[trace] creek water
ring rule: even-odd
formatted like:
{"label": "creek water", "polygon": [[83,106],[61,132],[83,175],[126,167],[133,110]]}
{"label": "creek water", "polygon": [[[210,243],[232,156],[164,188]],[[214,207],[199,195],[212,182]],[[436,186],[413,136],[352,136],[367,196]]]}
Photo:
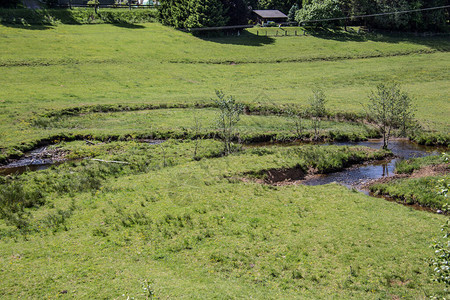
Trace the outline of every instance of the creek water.
{"label": "creek water", "polygon": [[[444,148],[424,146],[413,143],[405,139],[396,139],[390,141],[389,148],[393,153],[395,157],[389,160],[375,162],[368,164],[359,165],[334,173],[319,175],[307,180],[303,181],[302,184],[309,185],[322,185],[334,182],[341,184],[350,188],[355,188],[367,194],[368,192],[363,190],[362,186],[370,180],[378,179],[384,177],[389,177],[394,175],[395,165],[399,160],[438,154],[445,149]],[[360,142],[354,142],[332,143],[335,145],[346,145],[351,146],[356,145],[379,149],[382,147],[383,143],[382,139],[372,139],[372,140]]]}
{"label": "creek water", "polygon": [[[48,168],[53,165],[57,165],[67,161],[72,161],[61,157],[55,157],[55,155],[49,154],[46,147],[41,147],[26,153],[21,159],[15,160],[8,164],[0,167],[0,176],[12,175],[13,174],[21,174],[25,172],[43,170]],[[142,143],[146,143],[152,145],[160,144],[165,141],[161,140],[141,139],[136,142]]]}
{"label": "creek water", "polygon": [[45,151],[47,147],[41,147],[27,153],[20,159],[12,162],[4,166],[0,167],[0,175],[4,175],[17,174],[23,173],[27,171],[35,171],[45,169],[58,162],[48,157],[42,155]]}
{"label": "creek water", "polygon": [[[355,166],[338,172],[316,176],[303,182],[306,185],[321,185],[336,182],[349,187],[354,187],[358,189],[369,180],[377,179],[383,177],[394,175],[395,163],[401,159],[408,159],[414,157],[420,157],[434,154],[438,154],[446,149],[435,147],[420,146],[405,139],[398,139],[390,141],[390,147],[396,158],[387,161],[377,162],[370,164]],[[18,174],[31,171],[43,170],[53,165],[62,163],[65,160],[56,160],[43,154],[47,147],[43,147],[34,150],[28,153],[22,158],[0,168],[0,175]],[[373,139],[368,141],[356,142],[347,142],[331,143],[334,145],[343,145],[352,146],[356,145],[369,147],[379,149],[382,147],[382,139]],[[141,142],[152,144],[158,144],[164,141],[159,140],[142,140]]]}

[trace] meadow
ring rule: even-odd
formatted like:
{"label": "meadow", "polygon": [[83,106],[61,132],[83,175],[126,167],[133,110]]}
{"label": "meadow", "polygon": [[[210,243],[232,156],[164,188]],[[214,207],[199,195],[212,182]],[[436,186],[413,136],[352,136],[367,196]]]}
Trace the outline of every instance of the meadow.
{"label": "meadow", "polygon": [[[200,162],[192,159],[193,142],[169,142],[166,146],[167,164],[163,165],[163,153],[160,145],[130,144],[111,144],[92,146],[70,143],[63,147],[84,156],[87,150],[92,157],[130,161],[132,165],[119,166],[86,161],[64,165],[44,171],[24,174],[2,185],[4,197],[23,184],[26,199],[37,199],[26,214],[12,214],[1,227],[2,296],[6,298],[23,297],[58,297],[65,290],[70,298],[101,297],[124,299],[128,297],[145,298],[151,290],[156,297],[231,298],[247,297],[266,298],[384,298],[399,297],[418,298],[442,294],[442,286],[431,282],[427,258],[430,254],[429,241],[435,234],[444,216],[414,210],[376,198],[371,198],[336,184],[320,187],[263,185],[252,180],[252,176],[274,168],[292,168],[307,169],[313,166],[322,169],[342,167],[342,162],[352,158],[370,159],[384,155],[362,148],[320,146],[275,147],[249,149],[231,156],[212,158],[205,149],[217,149],[216,155],[220,153],[220,145],[203,142]],[[94,175],[97,180],[84,180]],[[34,196],[37,189],[43,194]]]}
{"label": "meadow", "polygon": [[[444,284],[432,282],[432,269],[428,263],[434,252],[429,246],[440,234],[440,227],[449,217],[415,209],[363,194],[336,184],[315,187],[289,184],[273,185],[265,181],[270,171],[291,172],[302,175],[335,171],[355,164],[388,157],[390,152],[365,148],[309,145],[244,147],[228,156],[223,156],[223,145],[218,141],[217,108],[212,104],[217,88],[246,105],[246,112],[235,126],[243,142],[296,140],[299,136],[294,123],[300,119],[304,127],[300,138],[311,139],[312,130],[309,118],[295,119],[286,114],[288,108],[306,109],[314,88],[322,88],[327,98],[328,117],[321,124],[321,140],[359,140],[379,135],[364,119],[369,94],[379,83],[395,81],[413,98],[417,120],[424,135],[437,136],[447,145],[449,132],[449,36],[423,36],[348,32],[318,33],[296,36],[258,36],[255,28],[242,32],[240,36],[199,37],[154,23],[143,24],[49,25],[0,25],[0,159],[6,161],[40,145],[62,153],[72,161],[41,171],[0,177],[0,297],[7,299],[48,297],[134,299],[159,298],[228,298],[309,299],[337,298],[382,299],[447,297]],[[152,145],[139,139],[169,139],[162,144]]]}
{"label": "meadow", "polygon": [[220,89],[244,103],[255,105],[306,105],[312,88],[321,87],[327,95],[329,111],[364,114],[363,104],[367,103],[368,95],[381,82],[396,81],[411,95],[417,108],[416,116],[426,131],[448,135],[448,53],[449,43],[447,37],[387,37],[371,34],[354,37],[352,33],[333,39],[313,36],[257,37],[252,30],[242,37],[200,38],[153,23],[129,28],[103,24],[90,26],[61,25],[47,28],[2,26],[0,30],[0,63],[2,70],[0,97],[1,118],[0,127],[0,142],[6,145],[11,137],[33,137],[35,132],[30,124],[33,115],[73,107],[108,104],[134,105],[143,104],[190,104],[211,102],[215,89]]}

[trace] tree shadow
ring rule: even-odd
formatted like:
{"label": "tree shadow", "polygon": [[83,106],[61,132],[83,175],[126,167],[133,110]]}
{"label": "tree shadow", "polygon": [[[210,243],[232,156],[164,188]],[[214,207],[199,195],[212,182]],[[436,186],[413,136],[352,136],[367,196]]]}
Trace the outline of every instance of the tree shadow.
{"label": "tree shadow", "polygon": [[321,28],[317,28],[311,27],[313,28],[305,28],[305,32],[309,35],[319,38],[332,40],[344,42],[351,41],[359,42],[363,42],[367,41],[367,34],[357,32],[353,30],[347,31],[343,31],[340,29]]}
{"label": "tree shadow", "polygon": [[207,32],[196,33],[193,35],[205,41],[217,43],[222,44],[227,44],[248,46],[252,46],[256,47],[273,44],[275,41],[275,39],[267,36],[258,36],[250,32],[243,30],[245,31],[239,31],[239,35],[237,31]]}
{"label": "tree shadow", "polygon": [[80,25],[81,23],[73,17],[72,12],[65,10],[43,10],[21,9],[6,9],[1,12],[2,25],[12,27],[30,30],[45,30],[50,29],[54,27],[52,23],[56,20],[64,24]]}
{"label": "tree shadow", "polygon": [[112,23],[111,25],[118,27],[132,29],[144,29],[145,27],[146,26],[136,24],[128,23]]}
{"label": "tree shadow", "polygon": [[20,29],[33,30],[47,30],[54,29],[54,26],[50,25],[31,25],[17,24],[1,23],[2,27],[3,26]]}
{"label": "tree shadow", "polygon": [[412,33],[396,32],[378,31],[366,32],[364,31],[358,32],[352,29],[348,31],[344,31],[341,29],[313,28],[306,28],[307,34],[318,38],[338,41],[343,42],[353,41],[354,42],[368,42],[366,41],[380,42],[396,44],[406,42],[427,46],[438,51],[450,51],[450,40],[448,39],[449,35],[426,35],[426,33]]}

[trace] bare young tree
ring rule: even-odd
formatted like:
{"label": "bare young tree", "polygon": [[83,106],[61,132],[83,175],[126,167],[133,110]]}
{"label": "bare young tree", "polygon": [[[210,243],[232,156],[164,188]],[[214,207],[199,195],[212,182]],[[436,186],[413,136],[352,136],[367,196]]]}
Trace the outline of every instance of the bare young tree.
{"label": "bare young tree", "polygon": [[236,123],[240,120],[240,116],[243,112],[244,105],[236,102],[233,96],[226,96],[222,91],[216,90],[217,99],[213,100],[219,109],[219,112],[217,116],[217,124],[219,128],[220,132],[220,136],[224,144],[224,154],[230,154],[233,150],[233,145],[232,140],[234,135]]}
{"label": "bare young tree", "polygon": [[289,105],[285,111],[287,115],[288,119],[293,121],[297,138],[301,138],[303,133],[304,126],[303,121],[303,119],[306,115],[304,109],[301,108],[293,105]]}
{"label": "bare young tree", "polygon": [[389,141],[393,133],[394,129],[400,128],[405,132],[408,125],[414,119],[414,111],[411,100],[407,93],[401,91],[399,85],[395,83],[389,84],[379,84],[376,90],[369,95],[369,103],[367,107],[368,118],[372,120],[379,129],[383,137],[383,149],[388,149]]}
{"label": "bare young tree", "polygon": [[325,105],[327,101],[324,93],[322,89],[313,89],[313,96],[309,98],[309,113],[311,118],[312,126],[314,130],[314,139],[317,140],[319,136],[320,130],[320,126],[322,118],[326,116],[326,110]]}
{"label": "bare young tree", "polygon": [[200,158],[196,155],[198,154],[199,146],[202,139],[203,141],[202,126],[200,120],[198,116],[197,112],[194,112],[194,125],[192,129],[194,133],[194,137],[193,135],[194,141],[194,149],[193,158],[194,160],[198,160]]}

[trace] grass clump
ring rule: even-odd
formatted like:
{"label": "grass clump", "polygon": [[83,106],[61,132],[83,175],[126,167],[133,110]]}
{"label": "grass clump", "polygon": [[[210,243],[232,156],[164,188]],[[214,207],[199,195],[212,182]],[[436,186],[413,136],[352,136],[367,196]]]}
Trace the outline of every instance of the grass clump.
{"label": "grass clump", "polygon": [[[246,153],[255,157],[252,160],[260,156],[267,158],[272,156],[275,161],[282,161],[282,164],[274,167],[272,164],[264,165],[253,163],[252,171],[243,174],[258,178],[263,177],[268,183],[272,183],[292,179],[303,179],[306,174],[324,174],[339,171],[349,166],[367,161],[383,159],[391,155],[391,151],[381,150],[374,150],[369,148],[361,147],[335,146],[310,146],[287,147],[289,148],[277,147],[248,149]],[[296,178],[288,177],[292,176]]]}
{"label": "grass clump", "polygon": [[[449,178],[448,171],[448,156],[445,152],[443,155],[435,155],[399,161],[396,165],[395,172],[399,174],[413,174],[413,176],[406,178],[396,179],[386,183],[375,184],[370,187],[371,192],[377,194],[386,195],[400,202],[408,204],[417,204],[437,210],[447,203],[447,198],[438,190],[437,186],[440,186],[442,182],[448,182]],[[415,172],[418,172],[418,175],[414,176]],[[433,171],[434,168],[438,171]]]}
{"label": "grass clump", "polygon": [[317,173],[323,174],[337,171],[349,166],[366,161],[375,160],[379,160],[391,155],[391,152],[383,150],[377,151],[372,151],[367,148],[361,147],[333,146],[309,146],[298,151],[297,155],[305,161],[307,167],[316,169]]}
{"label": "grass clump", "polygon": [[443,179],[448,181],[450,178],[449,176],[431,176],[427,177],[417,178],[399,179],[387,184],[376,184],[370,187],[371,192],[377,195],[386,195],[400,202],[408,204],[418,204],[422,206],[429,207],[436,210],[441,208],[448,200],[444,196],[437,194],[436,187],[439,181]]}
{"label": "grass clump", "polygon": [[447,162],[447,160],[445,157],[438,155],[433,155],[424,157],[405,160],[402,160],[396,163],[395,170],[396,173],[401,174],[411,174],[413,171],[418,170],[426,166],[434,165],[443,164]]}

